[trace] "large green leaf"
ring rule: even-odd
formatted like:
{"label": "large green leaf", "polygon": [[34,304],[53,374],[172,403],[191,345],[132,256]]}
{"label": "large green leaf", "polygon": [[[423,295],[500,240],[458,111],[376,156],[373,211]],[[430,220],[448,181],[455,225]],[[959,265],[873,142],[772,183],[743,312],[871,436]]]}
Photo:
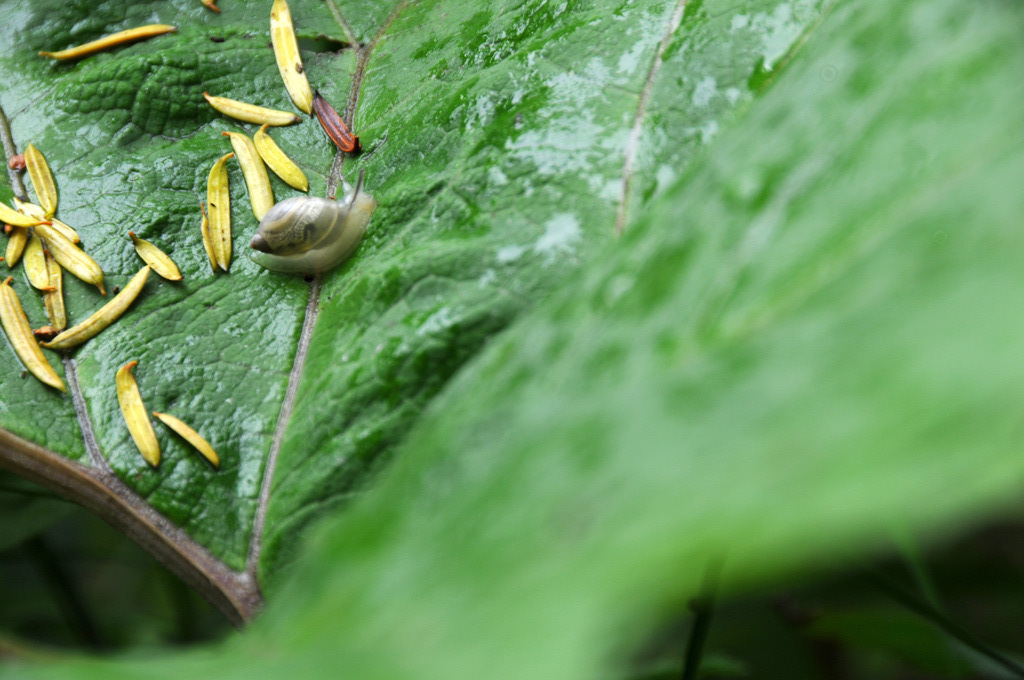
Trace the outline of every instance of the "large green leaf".
{"label": "large green leaf", "polygon": [[724,592],[826,566],[842,565],[888,542],[892,528],[936,538],[1018,504],[1024,464],[1020,451],[1024,377],[1017,359],[1023,334],[1024,216],[1024,6],[1002,2],[962,3],[934,0],[891,5],[839,2],[736,126],[618,242],[539,310],[502,337],[436,403],[388,476],[369,498],[319,534],[283,605],[258,632],[258,645],[281,638],[280,648],[363,677],[594,677],[611,654],[628,651],[657,619],[696,593],[709,565],[721,564]]}
{"label": "large green leaf", "polygon": [[[893,529],[935,539],[1015,504],[1024,472],[1019,429],[1024,378],[1017,359],[1024,330],[1023,195],[1024,163],[1024,6],[995,0],[965,6],[952,0],[917,0],[895,6],[849,0],[836,5],[789,54],[775,48],[751,79],[763,91],[690,170],[628,222],[624,238],[610,241],[615,201],[604,213],[605,241],[582,218],[580,241],[545,268],[548,252],[537,252],[539,279],[573,254],[590,262],[536,310],[499,338],[439,398],[371,493],[320,529],[294,575],[253,630],[217,651],[144,662],[73,665],[74,677],[110,677],[111,672],[173,678],[186,673],[235,677],[336,676],[376,678],[595,677],[608,660],[629,652],[653,623],[695,594],[709,565],[721,565],[724,593],[842,563],[886,544]],[[666,51],[659,77],[697,89],[692,37],[710,25],[719,46],[735,31],[787,24],[800,5],[783,4],[765,14],[695,6]],[[442,272],[450,251],[480,235],[454,226],[479,196],[507,187],[493,180],[469,192],[455,179],[407,221],[433,231],[433,240],[417,242],[415,228],[400,232],[411,267],[419,246]],[[549,200],[552,215],[585,201],[586,168],[538,181],[543,164],[527,175],[501,170]],[[669,92],[659,114],[656,77],[644,126],[654,138],[686,107]],[[476,213],[494,230],[542,204],[506,200]],[[490,146],[461,158],[439,138],[421,151],[424,164],[439,154],[439,171],[472,165]],[[374,239],[348,273],[367,276],[391,245]],[[362,310],[338,277],[326,284],[355,314]],[[415,368],[381,360],[362,369],[380,375]],[[543,227],[525,217],[521,241],[544,239]],[[441,325],[440,306],[418,314],[421,328]],[[320,365],[327,373],[313,392],[329,391],[340,369]],[[465,258],[462,266],[473,281],[487,264]],[[411,155],[389,175],[396,195]],[[587,28],[541,40],[548,50]],[[380,289],[354,282],[367,306]],[[282,456],[299,457],[294,429]],[[357,366],[339,392],[359,387]],[[679,149],[664,136],[647,147]],[[406,204],[395,200],[385,213],[392,219]],[[575,127],[550,133],[563,142]],[[431,98],[409,94],[408,107]],[[473,329],[445,324],[455,336]],[[366,360],[349,342],[350,359]]]}
{"label": "large green leaf", "polygon": [[[344,166],[347,175],[365,167],[368,186],[380,203],[367,241],[351,263],[325,278],[307,351],[297,352],[310,288],[304,281],[263,271],[243,256],[254,225],[237,168],[231,169],[236,258],[229,275],[210,274],[200,241],[198,205],[211,163],[230,147],[220,131],[242,127],[214,113],[201,98],[204,91],[279,108],[290,108],[267,42],[269,27],[267,3],[233,3],[217,16],[190,0],[152,3],[45,3],[24,1],[8,4],[0,66],[9,77],[0,98],[19,148],[32,141],[50,159],[62,197],[58,216],[82,231],[85,249],[103,266],[110,286],[122,284],[141,266],[124,234],[129,228],[170,252],[186,275],[182,284],[153,279],[126,317],[65,359],[74,396],[61,395],[25,377],[11,352],[0,357],[5,403],[0,425],[23,439],[6,445],[76,462],[68,469],[109,470],[112,493],[133,498],[135,513],[157,512],[141,530],[128,512],[126,530],[137,536],[166,519],[186,532],[169,536],[170,543],[192,543],[233,574],[259,574],[265,590],[309,520],[342,502],[397,443],[449,377],[491,337],[601,248],[677,175],[751,97],[751,88],[821,14],[822,1],[780,6],[760,0],[706,13],[698,3],[615,5],[525,3],[486,9],[455,3],[354,5],[296,1],[291,9],[305,47],[308,78],[340,109],[358,100],[354,126],[368,148],[382,144],[374,155]],[[114,372],[130,359],[140,361],[136,374],[148,407],[182,416],[212,441],[224,464],[214,473],[169,432],[157,430],[166,456],[159,470],[148,467],[134,449],[114,398]],[[38,50],[63,48],[122,28],[154,21],[175,22],[179,32],[64,65],[34,56]],[[314,195],[325,193],[333,149],[313,121],[273,132],[309,175]],[[102,303],[96,291],[67,277],[69,316],[79,320]],[[19,273],[14,284],[36,326],[44,323],[41,302]],[[274,179],[278,198],[295,193]],[[340,49],[348,41],[363,43],[359,50]],[[234,581],[252,591],[253,580]]]}

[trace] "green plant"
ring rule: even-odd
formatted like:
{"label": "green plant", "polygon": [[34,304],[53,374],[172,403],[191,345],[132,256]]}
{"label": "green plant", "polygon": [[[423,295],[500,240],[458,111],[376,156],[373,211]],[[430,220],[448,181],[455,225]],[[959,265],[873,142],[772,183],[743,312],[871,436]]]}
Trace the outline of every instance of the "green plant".
{"label": "green plant", "polygon": [[[355,103],[354,130],[375,153],[334,166],[347,174],[362,167],[379,206],[361,250],[343,269],[311,284],[265,272],[241,257],[228,276],[208,275],[195,204],[228,123],[203,104],[202,90],[283,108],[288,104],[267,45],[264,7],[246,2],[216,17],[181,3],[106,4],[84,11],[15,2],[1,64],[11,85],[0,97],[19,146],[31,140],[52,159],[65,221],[80,226],[113,285],[138,267],[120,237],[127,227],[173,251],[186,281],[155,285],[120,322],[73,355],[81,394],[101,452],[118,479],[152,507],[212,554],[206,566],[232,570],[210,593],[253,595],[256,578],[271,604],[252,629],[217,648],[147,660],[16,668],[15,673],[315,676],[323,672],[380,678],[587,677],[601,674],[697,592],[710,563],[722,563],[721,597],[832,569],[888,548],[895,533],[935,542],[1014,509],[1024,465],[1017,441],[1022,275],[1024,8],[1004,1],[917,0],[890,6],[854,1],[518,5],[293,3],[310,78],[332,101]],[[130,358],[153,409],[184,408],[225,461],[216,474],[165,433],[168,463],[149,470],[131,447],[113,401],[113,371]],[[73,462],[90,461],[74,402],[25,379],[12,354],[0,353],[4,428]],[[180,14],[179,33],[67,68],[31,58],[33,53],[155,15]],[[320,196],[332,184],[332,150],[313,123],[281,130]],[[70,314],[94,308],[96,292],[71,283]],[[233,219],[244,225],[248,208],[233,175]],[[261,502],[262,470],[274,450],[277,471]],[[293,565],[298,537],[310,535],[303,558]],[[307,535],[310,520],[330,517]]]}

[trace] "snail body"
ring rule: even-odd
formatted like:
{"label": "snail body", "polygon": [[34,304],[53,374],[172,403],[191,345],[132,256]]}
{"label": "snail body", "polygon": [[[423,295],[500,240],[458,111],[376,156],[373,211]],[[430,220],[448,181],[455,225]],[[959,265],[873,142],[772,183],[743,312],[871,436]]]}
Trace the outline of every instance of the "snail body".
{"label": "snail body", "polygon": [[257,251],[250,256],[257,264],[271,271],[294,274],[318,274],[333,268],[347,259],[356,249],[364,236],[370,217],[377,204],[371,195],[361,191],[362,176],[351,196],[345,202],[310,196],[299,196],[286,199],[272,206],[262,219],[249,247]]}

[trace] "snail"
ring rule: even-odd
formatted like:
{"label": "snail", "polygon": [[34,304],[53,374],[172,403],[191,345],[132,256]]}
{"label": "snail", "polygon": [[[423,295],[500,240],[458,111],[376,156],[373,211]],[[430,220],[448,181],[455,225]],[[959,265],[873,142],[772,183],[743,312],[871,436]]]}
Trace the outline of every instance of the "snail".
{"label": "snail", "polygon": [[371,195],[362,190],[363,174],[362,172],[348,201],[339,201],[310,196],[299,196],[286,199],[272,206],[261,220],[256,234],[249,246],[259,252],[252,254],[251,259],[264,268],[278,272],[296,274],[318,274],[337,266],[352,254],[363,238],[369,219],[377,204]]}

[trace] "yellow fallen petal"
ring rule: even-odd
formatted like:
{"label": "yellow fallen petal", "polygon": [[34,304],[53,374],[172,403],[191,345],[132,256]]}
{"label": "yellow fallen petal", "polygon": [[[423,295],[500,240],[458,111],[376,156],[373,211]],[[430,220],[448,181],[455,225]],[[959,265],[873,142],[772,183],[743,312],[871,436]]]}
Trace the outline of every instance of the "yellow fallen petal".
{"label": "yellow fallen petal", "polygon": [[62,269],[48,252],[46,258],[46,263],[49,274],[49,284],[50,290],[44,294],[44,305],[53,330],[59,332],[65,329],[67,324],[66,313],[63,297],[62,278]]}
{"label": "yellow fallen petal", "polygon": [[33,227],[48,221],[28,216],[17,211],[4,204],[0,203],[0,222],[19,227]]}
{"label": "yellow fallen petal", "polygon": [[230,199],[226,161],[235,154],[229,152],[216,161],[211,169],[208,180],[207,202],[209,206],[209,230],[218,266],[225,271],[229,270],[232,250],[232,243],[230,217]]}
{"label": "yellow fallen petal", "polygon": [[34,337],[29,323],[14,289],[10,286],[11,278],[9,277],[0,284],[0,322],[15,352],[25,367],[42,382],[65,393],[66,388],[60,378],[46,360]]}
{"label": "yellow fallen petal", "polygon": [[57,209],[58,195],[52,173],[43,154],[33,145],[29,143],[24,152],[24,156],[27,170],[32,184],[47,219],[53,216]]}
{"label": "yellow fallen petal", "polygon": [[9,235],[9,239],[5,251],[5,260],[9,268],[13,268],[22,256],[28,241],[29,233],[28,229],[24,228],[14,228]]}
{"label": "yellow fallen petal", "polygon": [[294,188],[304,192],[308,191],[308,180],[299,167],[286,155],[266,132],[268,126],[264,124],[254,135],[253,141],[258,153],[268,167],[284,181]]}
{"label": "yellow fallen petal", "polygon": [[216,468],[219,468],[219,457],[209,443],[191,427],[179,419],[168,414],[161,413],[154,411],[153,415],[185,439],[208,461]]}
{"label": "yellow fallen petal", "polygon": [[144,459],[153,467],[157,467],[160,462],[160,448],[153,428],[143,404],[140,392],[132,370],[139,362],[130,361],[119,369],[116,375],[116,386],[118,399],[123,416],[131,436]]}
{"label": "yellow fallen petal", "polygon": [[30,284],[38,290],[47,290],[50,286],[49,272],[47,268],[45,255],[42,242],[36,235],[30,235],[23,257],[26,274]]}
{"label": "yellow fallen petal", "polygon": [[80,243],[80,238],[76,230],[56,218],[46,216],[44,209],[40,206],[29,202],[24,202],[15,197],[13,201],[18,211],[29,216],[41,220],[44,224],[48,220],[51,226],[61,232],[70,240],[76,244]]}
{"label": "yellow fallen petal", "polygon": [[40,236],[53,257],[59,264],[81,280],[97,286],[102,295],[106,294],[103,285],[103,272],[95,261],[64,236],[61,232],[49,225],[38,225],[35,229],[36,234]]}
{"label": "yellow fallen petal", "polygon": [[151,24],[118,32],[79,46],[56,52],[40,51],[38,55],[59,60],[69,60],[81,58],[120,45],[176,31],[176,27],[171,25]]}
{"label": "yellow fallen petal", "polygon": [[261,220],[266,213],[274,204],[274,197],[265,164],[258,153],[252,140],[247,135],[234,132],[222,132],[223,135],[229,136],[236,157],[242,170],[249,196],[251,207],[257,220]]}
{"label": "yellow fallen petal", "polygon": [[81,344],[90,339],[106,328],[125,312],[141,291],[147,279],[151,268],[147,265],[142,268],[121,291],[106,304],[82,322],[62,332],[50,342],[40,343],[45,347],[52,349],[65,349]]}
{"label": "yellow fallen petal", "polygon": [[290,125],[301,121],[300,117],[292,113],[258,106],[224,97],[212,96],[205,92],[202,94],[215,110],[233,118],[247,122],[258,124],[266,124],[276,126]]}
{"label": "yellow fallen petal", "polygon": [[129,235],[132,240],[138,254],[159,275],[167,280],[178,281],[182,279],[180,271],[171,258],[156,246],[150,242],[140,238],[129,230]]}
{"label": "yellow fallen petal", "polygon": [[275,0],[272,6],[270,22],[271,30],[271,39],[278,68],[287,90],[296,107],[310,115],[313,96],[304,70],[289,7],[286,0]]}

